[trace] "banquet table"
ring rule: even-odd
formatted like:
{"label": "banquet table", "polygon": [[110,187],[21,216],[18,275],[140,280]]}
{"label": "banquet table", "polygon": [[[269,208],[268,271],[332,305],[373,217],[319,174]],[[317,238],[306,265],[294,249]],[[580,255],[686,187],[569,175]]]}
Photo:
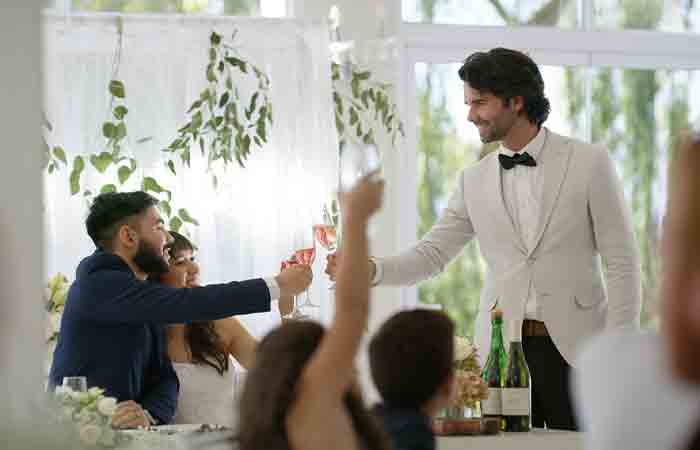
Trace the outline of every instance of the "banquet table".
{"label": "banquet table", "polygon": [[437,450],[584,450],[584,433],[580,432],[538,429],[534,429],[526,433],[502,433],[498,435],[484,436],[441,436],[437,438]]}

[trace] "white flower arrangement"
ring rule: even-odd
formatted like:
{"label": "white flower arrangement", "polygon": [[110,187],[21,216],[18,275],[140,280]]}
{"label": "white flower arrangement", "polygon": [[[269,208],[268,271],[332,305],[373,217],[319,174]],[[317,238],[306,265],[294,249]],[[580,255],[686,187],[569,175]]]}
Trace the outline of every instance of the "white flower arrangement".
{"label": "white flower arrangement", "polygon": [[50,278],[44,290],[44,306],[47,312],[46,316],[45,335],[47,346],[46,368],[48,374],[52,361],[54,349],[57,342],[60,331],[61,318],[63,313],[70,284],[66,276],[61,273],[58,273]]}
{"label": "white flower arrangement", "polygon": [[98,447],[115,447],[131,440],[126,434],[113,429],[111,424],[112,418],[117,406],[117,402],[115,398],[105,396],[103,389],[93,387],[86,392],[78,392],[66,387],[56,387],[55,396],[58,402],[58,411],[59,421],[73,427],[81,444],[85,447],[91,448]]}
{"label": "white flower arrangement", "polygon": [[456,392],[452,399],[451,407],[473,407],[478,401],[485,400],[488,395],[488,386],[481,377],[482,369],[479,362],[477,348],[466,338],[455,335],[454,348],[454,363],[456,382]]}

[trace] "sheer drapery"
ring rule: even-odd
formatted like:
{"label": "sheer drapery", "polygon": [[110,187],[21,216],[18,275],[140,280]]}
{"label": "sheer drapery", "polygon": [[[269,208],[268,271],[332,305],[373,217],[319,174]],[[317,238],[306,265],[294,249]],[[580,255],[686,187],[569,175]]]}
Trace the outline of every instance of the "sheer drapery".
{"label": "sheer drapery", "polygon": [[[203,280],[209,283],[277,274],[281,260],[292,254],[295,232],[310,230],[314,216],[336,187],[337,143],[334,126],[327,28],[323,25],[287,20],[171,16],[124,16],[121,61],[117,77],[126,84],[128,151],[139,160],[144,171],[131,178],[129,188],[138,189],[142,175],[153,175],[173,190],[175,207],[186,207],[201,225],[190,230],[198,248]],[[206,85],[204,70],[208,59],[209,36],[212,30],[228,38],[237,29],[235,43],[242,56],[262,68],[270,76],[274,124],[268,144],[253,151],[245,169],[233,168],[219,178],[219,191],[215,191],[198,150],[192,150],[192,169],[181,170],[173,177],[163,166],[163,152],[186,120],[185,112]],[[117,35],[117,16],[92,15],[67,17],[45,16],[45,66],[46,113],[53,126],[48,143],[63,146],[71,160],[75,154],[102,150],[101,124],[110,117],[107,86],[112,74]],[[67,169],[46,178],[47,275],[60,271],[73,278],[78,261],[95,249],[85,232],[86,202],[78,195],[70,197]],[[312,301],[322,304],[320,316],[328,318],[328,283],[322,271],[324,253],[320,252],[314,270],[316,275],[311,290]],[[258,338],[275,322],[274,313],[244,317],[244,322]],[[102,186],[94,171],[82,181],[90,186]],[[150,141],[138,145],[139,138],[152,137]],[[250,86],[241,85],[242,99]]]}

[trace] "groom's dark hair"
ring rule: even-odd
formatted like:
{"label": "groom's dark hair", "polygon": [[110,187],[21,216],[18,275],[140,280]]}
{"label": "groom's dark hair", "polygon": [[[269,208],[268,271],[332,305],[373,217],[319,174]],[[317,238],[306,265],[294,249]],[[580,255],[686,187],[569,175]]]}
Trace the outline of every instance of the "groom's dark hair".
{"label": "groom's dark hair", "polygon": [[540,127],[546,120],[550,111],[550,103],[544,94],[544,82],[538,67],[529,56],[519,51],[503,48],[495,48],[487,52],[477,52],[470,55],[459,70],[458,74],[461,80],[476,90],[490,93],[507,103],[514,97],[523,96],[524,112],[529,121]]}
{"label": "groom's dark hair", "polygon": [[432,399],[453,373],[454,345],[454,322],[444,313],[440,311],[417,309],[397,313],[384,323],[371,341],[369,347],[370,367],[373,380],[384,402],[391,407],[415,409],[423,407],[428,401]]}
{"label": "groom's dark hair", "polygon": [[88,216],[85,222],[87,233],[98,248],[105,250],[111,250],[113,240],[120,227],[133,217],[143,214],[148,208],[158,205],[158,199],[142,191],[120,193],[114,192],[99,194],[91,204]]}

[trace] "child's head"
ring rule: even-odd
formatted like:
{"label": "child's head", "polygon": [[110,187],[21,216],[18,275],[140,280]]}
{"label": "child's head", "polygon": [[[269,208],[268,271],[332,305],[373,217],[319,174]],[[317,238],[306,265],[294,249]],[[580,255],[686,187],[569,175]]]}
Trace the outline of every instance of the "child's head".
{"label": "child's head", "polygon": [[400,408],[423,409],[427,406],[438,408],[446,406],[450,397],[454,376],[453,366],[454,350],[454,324],[447,315],[439,311],[418,309],[400,312],[386,321],[371,341],[369,348],[371,371],[374,382],[385,403],[391,407]]}

